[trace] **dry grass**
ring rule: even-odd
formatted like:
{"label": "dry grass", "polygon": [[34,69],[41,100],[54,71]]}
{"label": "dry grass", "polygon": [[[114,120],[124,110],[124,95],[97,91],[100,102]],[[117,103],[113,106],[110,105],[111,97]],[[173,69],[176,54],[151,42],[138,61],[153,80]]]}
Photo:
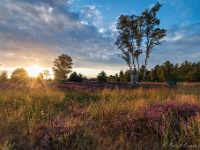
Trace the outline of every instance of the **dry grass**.
{"label": "dry grass", "polygon": [[[32,85],[23,86],[13,85],[7,85],[0,89],[0,149],[10,148],[11,149],[106,149],[183,149],[189,149],[196,146],[200,140],[200,126],[199,122],[200,104],[200,86],[191,86],[179,85],[173,88],[167,87],[154,87],[130,89],[117,89],[119,88],[110,89],[106,88],[102,90],[80,89],[58,89],[54,87],[45,85]],[[148,116],[147,112],[151,111],[154,115],[158,114],[158,105],[163,114],[156,119],[152,120],[153,116]],[[188,115],[186,120],[176,113],[174,113],[181,110],[186,116],[191,111],[195,113],[190,116]],[[153,128],[149,123],[153,121]],[[175,130],[177,125],[180,130]],[[187,103],[189,107],[185,107]],[[169,107],[169,111],[165,110]]]}

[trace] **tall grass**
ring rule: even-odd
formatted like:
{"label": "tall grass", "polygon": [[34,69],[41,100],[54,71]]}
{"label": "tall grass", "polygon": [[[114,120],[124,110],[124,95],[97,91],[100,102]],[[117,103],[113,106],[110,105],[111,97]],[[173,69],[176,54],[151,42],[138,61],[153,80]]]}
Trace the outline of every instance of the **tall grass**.
{"label": "tall grass", "polygon": [[[17,88],[10,88],[6,90],[2,89],[0,91],[0,108],[1,106],[0,113],[0,141],[2,144],[7,143],[11,144],[15,143],[15,146],[26,149],[26,147],[30,147],[32,141],[31,140],[31,135],[35,134],[38,124],[47,124],[51,122],[52,118],[61,112],[61,108],[65,94],[59,90],[46,88],[42,87],[33,89],[26,88],[21,88],[15,87]],[[20,144],[20,146],[17,145]]]}
{"label": "tall grass", "polygon": [[192,147],[198,148],[200,140],[200,124],[199,119],[200,107],[200,87],[195,85],[194,87],[181,85],[171,88],[167,87],[153,88],[138,88],[130,90],[124,89],[105,89],[102,91],[98,90],[76,89],[61,90],[52,86],[42,85],[32,85],[30,86],[20,87],[0,88],[0,149],[10,148],[11,149],[189,149]]}
{"label": "tall grass", "polygon": [[[191,118],[198,116],[198,113],[200,113],[200,106],[198,93],[194,92],[198,89],[195,89],[193,94],[191,89],[186,90],[185,87],[181,87],[177,88],[161,88],[145,89],[141,88],[132,90],[112,90],[106,89],[102,92],[102,96],[101,100],[92,104],[90,108],[89,112],[93,118],[92,123],[94,120],[98,121],[92,125],[94,126],[93,130],[97,130],[98,134],[98,138],[103,144],[101,145],[108,147],[112,149],[146,149],[159,149],[163,148],[164,149],[175,148],[180,149],[184,147],[194,146],[198,146],[197,143],[199,140],[199,122]],[[195,115],[190,118],[188,122],[187,121],[188,126],[183,126],[182,122],[179,123],[180,129],[182,131],[175,134],[173,128],[176,128],[176,126],[170,126],[167,123],[171,122],[175,124],[180,117],[175,114],[173,115],[174,111],[170,110],[171,115],[168,115],[164,108],[175,101],[177,106],[173,108],[178,111],[179,108],[186,109],[182,113],[187,115],[187,112],[196,105],[198,107],[194,111]],[[157,115],[159,112],[155,108],[154,104],[161,104],[161,117],[154,121],[151,128],[149,122],[153,121],[152,116],[145,116],[145,114],[151,110],[152,115]],[[162,133],[158,132],[158,128],[164,128],[167,130]],[[198,129],[197,128],[194,134],[194,123]],[[193,136],[193,140],[187,139],[191,136]],[[187,133],[185,132],[187,127]],[[169,139],[175,139],[170,141]],[[176,140],[178,137],[179,141]],[[188,105],[191,103],[192,105]],[[189,106],[189,108],[185,107]]]}

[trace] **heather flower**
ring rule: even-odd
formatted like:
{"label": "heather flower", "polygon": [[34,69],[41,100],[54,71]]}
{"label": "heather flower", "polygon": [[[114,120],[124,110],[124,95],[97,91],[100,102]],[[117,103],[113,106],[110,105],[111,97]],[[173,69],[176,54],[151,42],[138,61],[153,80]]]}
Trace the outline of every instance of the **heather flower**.
{"label": "heather flower", "polygon": [[70,138],[77,134],[79,127],[79,123],[78,121],[73,119],[73,118],[64,119],[59,116],[57,116],[52,122],[51,124],[52,125],[47,128],[47,132],[43,139],[42,139],[41,143],[41,147],[44,149],[62,149],[70,146],[69,145]]}
{"label": "heather flower", "polygon": [[184,104],[182,104],[177,101],[168,101],[170,102],[160,103],[156,103],[152,105],[150,105],[144,108],[137,113],[135,117],[133,115],[132,119],[133,118],[131,121],[130,116],[127,116],[127,120],[128,120],[125,126],[126,130],[128,131],[132,131],[136,134],[138,134],[138,132],[149,133],[157,134],[162,135],[166,130],[166,126],[168,126],[173,130],[180,132],[181,119],[185,123],[183,124],[187,125],[189,118],[196,118],[196,120],[198,120],[200,111],[200,105],[196,104],[182,103]]}

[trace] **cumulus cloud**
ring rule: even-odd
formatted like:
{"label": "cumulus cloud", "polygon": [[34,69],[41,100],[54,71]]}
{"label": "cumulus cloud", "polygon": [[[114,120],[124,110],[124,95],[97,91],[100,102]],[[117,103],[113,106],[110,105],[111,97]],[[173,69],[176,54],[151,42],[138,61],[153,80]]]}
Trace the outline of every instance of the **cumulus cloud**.
{"label": "cumulus cloud", "polygon": [[98,23],[99,25],[102,19],[102,17],[99,10],[97,10],[95,5],[88,5],[86,6],[81,9],[82,19],[83,20],[88,21],[88,25],[89,24],[93,25],[98,26]]}
{"label": "cumulus cloud", "polygon": [[[128,69],[124,61],[118,57],[119,52],[114,44],[117,36],[117,32],[115,28],[116,24],[116,17],[112,23],[106,20],[99,9],[99,6],[91,5],[81,6],[78,11],[72,11],[73,0],[1,0],[0,7],[0,62],[5,68],[22,67],[28,67],[34,63],[42,66],[52,68],[54,58],[62,54],[68,54],[73,58],[74,68],[82,68],[82,70],[94,69],[103,70],[116,70],[116,72],[122,69]],[[176,61],[181,62],[185,60],[198,61],[199,56],[200,23],[183,22],[182,24],[175,24],[166,28],[168,29],[166,40],[168,41],[161,46],[155,47],[150,58],[149,67],[153,67],[157,64],[160,64],[165,61],[169,60],[176,63]],[[171,5],[176,5],[171,1],[170,1]],[[181,2],[179,7],[183,7]]]}
{"label": "cumulus cloud", "polygon": [[101,13],[97,8],[98,7],[103,7],[98,5],[97,6],[95,5],[87,5],[83,7],[80,10],[81,14],[81,18],[82,22],[83,23],[87,25],[91,25],[95,26],[98,30],[98,32],[102,34],[105,37],[112,37],[116,36],[116,32],[115,27],[116,29],[115,24],[113,28],[113,23],[111,23],[107,20],[104,18],[103,17]]}
{"label": "cumulus cloud", "polygon": [[[98,25],[101,20],[100,12],[93,6],[87,6],[79,12],[70,11],[70,6],[73,1],[71,0],[66,1],[62,0],[57,1],[51,0],[29,0],[31,1],[23,0],[16,0],[6,1],[0,4],[1,16],[0,30],[2,34],[0,35],[1,47],[0,51],[1,53],[0,59],[4,65],[8,67],[12,66],[29,65],[23,62],[27,61],[30,63],[38,63],[46,67],[51,67],[54,58],[63,53],[70,55],[74,61],[75,67],[91,67],[95,68],[97,67],[94,65],[110,63],[117,57],[112,55],[116,52],[112,39],[108,37],[105,38],[99,31]],[[90,23],[83,23],[83,21],[87,21]],[[102,67],[104,65],[98,65]]]}
{"label": "cumulus cloud", "polygon": [[168,30],[166,39],[166,43],[165,43],[161,46],[155,47],[155,48],[152,54],[150,61],[151,66],[155,66],[159,61],[160,63],[169,60],[173,63],[179,63],[179,64],[185,61],[186,60],[188,60],[192,62],[198,62],[200,57],[200,48],[199,50],[200,44],[200,23],[198,20],[198,22],[183,24],[178,24],[171,26]]}

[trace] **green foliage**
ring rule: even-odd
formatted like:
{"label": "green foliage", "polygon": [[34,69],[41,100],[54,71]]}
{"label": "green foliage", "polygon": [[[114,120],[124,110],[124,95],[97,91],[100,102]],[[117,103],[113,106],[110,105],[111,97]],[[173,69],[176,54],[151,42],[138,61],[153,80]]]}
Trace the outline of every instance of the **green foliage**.
{"label": "green foliage", "polygon": [[170,63],[172,62],[169,61],[167,61],[162,64],[164,65],[158,66],[160,65],[155,66],[150,72],[150,81],[165,82],[170,81],[175,82],[179,81],[180,82],[199,82],[200,80],[200,62],[196,63],[192,63],[188,61],[186,61],[180,65],[176,64],[176,65]]}
{"label": "green foliage", "polygon": [[123,71],[122,69],[119,73],[119,77],[121,82],[125,82],[124,77],[125,76]]}
{"label": "green foliage", "polygon": [[74,72],[70,74],[69,79],[70,82],[82,82],[85,78],[82,73],[81,75],[80,73],[78,74],[75,72]]}
{"label": "green foliage", "polygon": [[181,64],[178,69],[179,71],[179,77],[180,81],[187,81],[191,82],[200,81],[199,78],[200,80],[200,62],[196,63],[192,63],[186,60],[186,61]]}
{"label": "green foliage", "polygon": [[167,80],[167,84],[172,86],[176,86],[177,84],[177,80],[175,76],[169,76]]}
{"label": "green foliage", "polygon": [[113,75],[115,76],[111,75],[108,77],[107,78],[108,81],[123,82],[130,82],[131,81],[130,78],[130,70],[126,70],[125,73],[122,69],[119,73],[119,75],[117,74]]}
{"label": "green foliage", "polygon": [[13,82],[24,83],[28,81],[28,75],[27,71],[23,68],[16,68],[12,73],[11,77],[11,81]]}
{"label": "green foliage", "polygon": [[[120,57],[125,60],[130,69],[130,81],[136,83],[137,86],[139,72],[140,72],[139,58],[141,54],[145,51],[145,59],[142,80],[143,81],[146,74],[147,59],[150,57],[150,54],[154,46],[162,44],[165,41],[161,39],[165,36],[166,36],[166,31],[165,29],[161,29],[157,27],[160,23],[160,21],[157,17],[156,15],[162,5],[161,4],[157,2],[150,10],[147,9],[141,13],[142,14],[138,16],[132,15],[121,15],[118,19],[117,27],[116,28],[118,29],[119,35],[115,43],[120,50],[122,51],[122,55]],[[145,42],[145,50],[143,50],[141,46],[143,42],[144,44]]]}
{"label": "green foliage", "polygon": [[[173,64],[169,61],[165,61],[162,65],[157,65],[152,69],[150,71],[146,69],[146,76],[145,81],[162,82],[166,82],[170,84],[171,85],[176,85],[177,82],[200,82],[200,62],[194,63],[192,63],[188,61],[186,61],[179,65],[180,64]],[[112,81],[129,82],[130,82],[130,70],[126,70],[125,73],[121,70],[119,73],[118,79],[117,77],[110,76],[112,77]],[[144,66],[142,65],[139,71],[138,77],[138,81],[142,81],[143,77],[144,70]],[[110,77],[108,78],[109,82],[111,80]]]}
{"label": "green foliage", "polygon": [[43,76],[45,76],[45,77],[46,82],[49,75],[50,75],[50,71],[48,69],[44,69],[46,70],[43,70]]}
{"label": "green foliage", "polygon": [[2,71],[0,74],[0,82],[7,82],[8,78],[8,74],[7,71]]}
{"label": "green foliage", "polygon": [[101,71],[97,76],[97,81],[104,82],[108,81],[107,80],[107,73],[106,75],[105,71]]}
{"label": "green foliage", "polygon": [[73,62],[72,64],[72,58],[70,56],[63,54],[59,56],[57,57],[59,58],[55,58],[54,63],[53,61],[54,67],[52,68],[54,73],[54,77],[56,81],[65,82],[67,81],[67,76],[71,71]]}
{"label": "green foliage", "polygon": [[146,53],[145,57],[144,68],[145,68],[144,70],[143,77],[142,81],[144,81],[146,74],[147,61],[150,56],[150,54],[154,46],[162,44],[162,43],[166,41],[162,40],[163,37],[166,36],[166,31],[165,29],[161,29],[157,27],[160,23],[160,21],[157,17],[156,15],[159,10],[163,6],[158,2],[149,10],[146,9],[143,13],[142,11],[142,15],[141,15],[144,20],[144,38],[145,36],[144,40],[146,48],[145,54]]}
{"label": "green foliage", "polygon": [[[126,15],[121,15],[118,19],[117,28],[119,32],[119,35],[115,43],[118,47],[122,52],[122,56],[120,56],[121,58],[125,60],[130,69],[130,81],[136,81],[138,71],[136,68],[136,62],[139,70],[139,55],[142,54],[141,46],[142,38],[142,21],[140,16],[131,15],[131,16]],[[132,73],[134,69],[134,79]]]}
{"label": "green foliage", "polygon": [[107,81],[109,81],[114,82],[112,81],[116,82],[114,81],[119,82],[120,80],[120,78],[117,72],[115,75],[109,75],[111,76],[107,77]]}
{"label": "green foliage", "polygon": [[39,83],[43,83],[44,81],[44,77],[43,73],[39,73],[37,77],[37,82]]}

